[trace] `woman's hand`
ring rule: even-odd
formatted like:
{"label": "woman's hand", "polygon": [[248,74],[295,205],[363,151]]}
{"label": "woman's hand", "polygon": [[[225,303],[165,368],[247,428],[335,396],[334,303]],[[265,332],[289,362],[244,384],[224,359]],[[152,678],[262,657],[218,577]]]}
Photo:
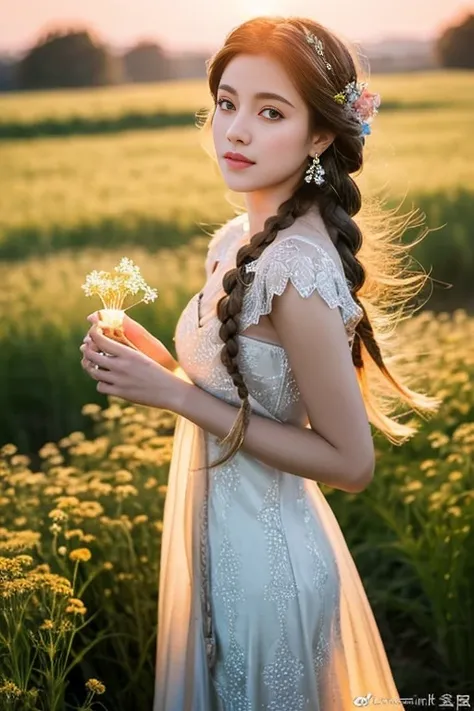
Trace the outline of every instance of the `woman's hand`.
{"label": "woman's hand", "polygon": [[[85,343],[79,348],[83,354],[81,365],[91,378],[98,381],[97,388],[98,392],[120,397],[130,402],[147,406],[167,409],[174,412],[181,390],[183,381],[148,356],[125,345],[106,337],[96,323],[89,330],[90,343]],[[103,355],[101,351],[111,355]],[[96,364],[100,369],[94,368]]]}
{"label": "woman's hand", "polygon": [[[123,319],[123,330],[126,337],[137,349],[164,367],[172,371],[177,369],[179,365],[170,352],[162,342],[151,334],[140,324],[125,313]],[[88,315],[87,319],[90,323],[95,324],[100,322],[100,310]]]}

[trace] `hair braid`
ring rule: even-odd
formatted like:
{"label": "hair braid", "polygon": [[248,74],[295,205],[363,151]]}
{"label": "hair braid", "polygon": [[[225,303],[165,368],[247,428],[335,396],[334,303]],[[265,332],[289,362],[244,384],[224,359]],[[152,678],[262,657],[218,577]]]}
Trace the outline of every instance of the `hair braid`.
{"label": "hair braid", "polygon": [[223,278],[223,289],[226,295],[217,302],[217,315],[222,324],[219,330],[219,336],[224,343],[220,356],[221,360],[232,380],[242,401],[238,415],[229,433],[218,443],[222,446],[228,446],[228,451],[209,467],[215,467],[229,460],[241,446],[250,417],[251,409],[248,390],[237,362],[239,350],[238,338],[239,322],[246,287],[251,284],[255,276],[254,272],[246,272],[245,265],[259,258],[263,252],[274,240],[280,231],[291,226],[299,216],[304,215],[314,200],[305,182],[286,202],[281,204],[276,214],[266,219],[263,230],[254,234],[249,243],[238,250],[236,257],[236,266],[228,271]]}

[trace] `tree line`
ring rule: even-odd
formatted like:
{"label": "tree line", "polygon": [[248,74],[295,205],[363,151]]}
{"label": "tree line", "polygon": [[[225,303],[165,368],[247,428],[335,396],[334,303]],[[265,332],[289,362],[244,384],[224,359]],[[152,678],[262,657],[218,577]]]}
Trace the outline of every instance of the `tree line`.
{"label": "tree line", "polygon": [[[74,30],[64,29],[50,31],[41,36],[22,58],[11,66],[0,60],[0,86],[22,90],[100,86],[134,82],[157,82],[172,78],[172,61],[158,43],[143,40],[121,54],[114,53],[95,35],[86,29]],[[445,29],[435,41],[434,48],[437,63],[441,68],[474,69],[474,14],[468,14],[462,21]]]}

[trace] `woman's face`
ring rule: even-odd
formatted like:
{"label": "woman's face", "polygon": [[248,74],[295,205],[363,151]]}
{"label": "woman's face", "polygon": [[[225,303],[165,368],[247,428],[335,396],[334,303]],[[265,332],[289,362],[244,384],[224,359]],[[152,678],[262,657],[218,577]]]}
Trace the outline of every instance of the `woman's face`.
{"label": "woman's face", "polygon": [[[219,166],[228,187],[235,192],[267,191],[273,188],[277,192],[290,195],[309,164],[309,154],[314,155],[316,145],[308,130],[309,124],[309,111],[280,63],[265,55],[240,54],[233,58],[224,70],[219,86],[216,107],[212,125],[214,143]],[[240,153],[255,163],[249,167],[240,170],[223,157],[228,152]],[[258,92],[277,94],[281,97],[257,97]]]}

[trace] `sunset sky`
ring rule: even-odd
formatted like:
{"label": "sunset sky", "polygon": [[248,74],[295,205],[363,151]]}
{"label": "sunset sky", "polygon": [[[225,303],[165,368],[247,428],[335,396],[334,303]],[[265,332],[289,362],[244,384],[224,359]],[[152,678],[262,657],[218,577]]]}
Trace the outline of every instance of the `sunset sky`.
{"label": "sunset sky", "polygon": [[469,11],[474,13],[474,3],[469,1],[449,0],[360,0],[263,0],[167,0],[22,0],[4,1],[0,5],[0,50],[17,51],[25,48],[34,42],[39,32],[52,23],[60,25],[78,23],[93,28],[104,41],[120,47],[132,44],[139,38],[156,39],[166,50],[187,49],[212,50],[219,45],[230,30],[245,19],[261,14],[300,15],[310,17],[355,41],[373,40],[396,36],[427,38],[434,36],[446,25],[464,16]]}

